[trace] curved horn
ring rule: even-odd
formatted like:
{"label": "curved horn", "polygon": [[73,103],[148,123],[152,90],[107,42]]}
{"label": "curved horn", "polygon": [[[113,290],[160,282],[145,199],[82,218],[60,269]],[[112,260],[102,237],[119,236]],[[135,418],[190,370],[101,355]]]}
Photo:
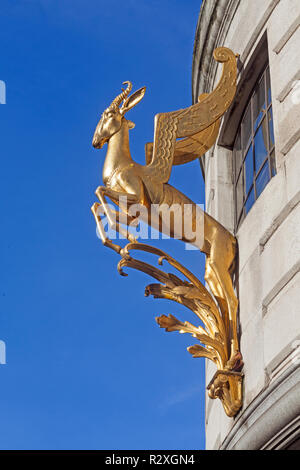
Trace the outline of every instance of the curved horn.
{"label": "curved horn", "polygon": [[122,83],[125,84],[127,84],[127,88],[124,90],[123,90],[121,94],[120,94],[114,99],[109,107],[110,108],[117,108],[120,104],[129,94],[132,88],[132,84],[130,81],[126,81]]}

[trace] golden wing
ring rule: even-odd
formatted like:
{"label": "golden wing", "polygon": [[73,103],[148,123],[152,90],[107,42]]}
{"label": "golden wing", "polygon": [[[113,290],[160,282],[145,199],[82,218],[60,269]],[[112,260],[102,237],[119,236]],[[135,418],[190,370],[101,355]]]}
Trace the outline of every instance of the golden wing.
{"label": "golden wing", "polygon": [[187,112],[181,114],[178,121],[177,132],[177,137],[186,137],[191,136],[205,129],[222,116],[230,106],[234,98],[236,91],[236,84],[237,72],[236,55],[229,49],[224,47],[220,47],[214,50],[214,59],[218,62],[223,63],[222,75],[218,84],[217,87],[200,102],[187,109]]}
{"label": "golden wing", "polygon": [[144,175],[162,183],[167,183],[170,177],[172,167],[173,163],[177,132],[178,116],[183,110],[173,112],[156,114],[155,118],[154,135],[154,143],[146,144],[146,158],[149,158],[149,163],[144,168]]}
{"label": "golden wing", "polygon": [[[205,130],[193,135],[193,136],[185,138],[176,142],[175,147],[174,155],[172,165],[174,166],[184,164],[192,161],[204,155],[212,146],[215,142],[219,132],[220,124],[221,120],[219,119]],[[146,164],[148,165],[151,161],[153,153],[153,143],[148,141],[145,145]]]}
{"label": "golden wing", "polygon": [[219,132],[220,124],[220,119],[208,127],[208,128],[190,137],[185,138],[177,142],[176,145],[173,163],[173,166],[178,165],[184,164],[192,161],[199,157],[203,156],[213,145],[216,141]]}
{"label": "golden wing", "polygon": [[[197,133],[190,137],[185,138],[176,142],[175,147],[173,162],[173,166],[178,165],[184,164],[192,161],[204,155],[215,142],[218,135],[220,124],[220,119],[219,119],[206,129]],[[146,164],[148,165],[151,161],[153,153],[153,143],[149,142],[145,146]],[[206,98],[207,94],[203,94],[198,97],[198,102],[202,101]]]}
{"label": "golden wing", "polygon": [[[207,95],[202,95],[198,103],[187,108],[173,112],[156,114],[155,119],[154,140],[153,149],[151,149],[151,144],[146,144],[146,158],[147,164],[144,168],[144,175],[161,183],[167,183],[170,177],[172,167],[175,161],[179,165],[183,159],[182,163],[189,161],[203,154],[207,150],[201,151],[207,146],[206,141],[210,141],[210,146],[213,145],[212,139],[217,137],[217,132],[219,125],[215,124],[227,110],[231,103],[235,95],[236,89],[236,79],[237,71],[235,54],[228,48],[221,47],[214,50],[214,59],[223,64],[222,76],[215,90]],[[176,143],[176,138],[186,137],[189,138]],[[209,127],[208,133],[201,134]]]}

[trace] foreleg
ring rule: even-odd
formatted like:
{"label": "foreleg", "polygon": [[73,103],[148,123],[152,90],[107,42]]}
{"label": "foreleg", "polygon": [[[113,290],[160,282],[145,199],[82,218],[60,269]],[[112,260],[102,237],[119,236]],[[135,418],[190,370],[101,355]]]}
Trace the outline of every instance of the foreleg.
{"label": "foreleg", "polygon": [[[116,222],[125,225],[129,226],[128,225],[136,227],[139,223],[138,217],[133,217],[121,211],[119,211],[109,208],[110,212],[112,213],[114,218]],[[98,203],[94,203],[98,206],[97,212],[99,216],[102,215],[106,215],[102,205]]]}
{"label": "foreleg", "polygon": [[[99,186],[95,192],[101,203],[103,209],[110,225],[112,229],[120,233],[123,237],[127,239],[131,242],[135,242],[137,241],[133,235],[128,232],[128,230],[122,228],[112,215],[112,210],[108,206],[105,197],[105,195],[109,197],[113,200],[120,200],[123,196],[123,198],[127,198],[127,202],[132,203],[131,201],[135,202],[137,198],[134,195],[127,195],[127,193],[120,193],[104,186]],[[133,196],[129,198],[128,196]]]}
{"label": "foreleg", "polygon": [[100,205],[99,203],[94,203],[92,207],[91,206],[91,210],[95,218],[99,234],[103,244],[108,247],[112,249],[118,253],[121,251],[122,247],[116,244],[115,244],[106,236],[104,228],[102,223],[101,218],[98,214],[98,209]]}
{"label": "foreleg", "polygon": [[139,202],[139,197],[135,194],[133,194],[125,192],[119,192],[105,186],[99,186],[95,192],[99,199],[100,199],[100,197],[104,198],[105,195],[113,200],[118,200],[122,199],[126,200],[129,204],[134,204]]}

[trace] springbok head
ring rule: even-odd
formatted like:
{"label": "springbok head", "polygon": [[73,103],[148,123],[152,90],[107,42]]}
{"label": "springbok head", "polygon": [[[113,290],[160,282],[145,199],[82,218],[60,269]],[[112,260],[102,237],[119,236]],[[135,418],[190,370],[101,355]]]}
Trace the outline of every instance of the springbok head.
{"label": "springbok head", "polygon": [[[125,118],[123,115],[141,101],[145,93],[146,88],[144,86],[129,96],[132,88],[131,82],[127,81],[122,84],[127,84],[127,88],[113,100],[109,107],[104,111],[97,125],[93,138],[92,145],[96,148],[100,149],[115,134],[121,129],[122,123]],[[126,120],[129,128],[133,128],[135,124],[130,121]]]}

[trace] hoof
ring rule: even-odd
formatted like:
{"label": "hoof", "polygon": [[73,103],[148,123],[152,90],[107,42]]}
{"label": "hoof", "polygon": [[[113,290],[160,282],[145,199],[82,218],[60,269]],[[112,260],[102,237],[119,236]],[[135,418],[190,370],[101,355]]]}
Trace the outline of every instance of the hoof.
{"label": "hoof", "polygon": [[91,212],[92,210],[93,214],[97,215],[98,208],[100,205],[99,203],[95,202],[91,207]]}
{"label": "hoof", "polygon": [[128,252],[127,250],[126,252],[126,248],[122,248],[119,253],[122,257],[122,258],[126,260],[130,260],[131,258]]}

